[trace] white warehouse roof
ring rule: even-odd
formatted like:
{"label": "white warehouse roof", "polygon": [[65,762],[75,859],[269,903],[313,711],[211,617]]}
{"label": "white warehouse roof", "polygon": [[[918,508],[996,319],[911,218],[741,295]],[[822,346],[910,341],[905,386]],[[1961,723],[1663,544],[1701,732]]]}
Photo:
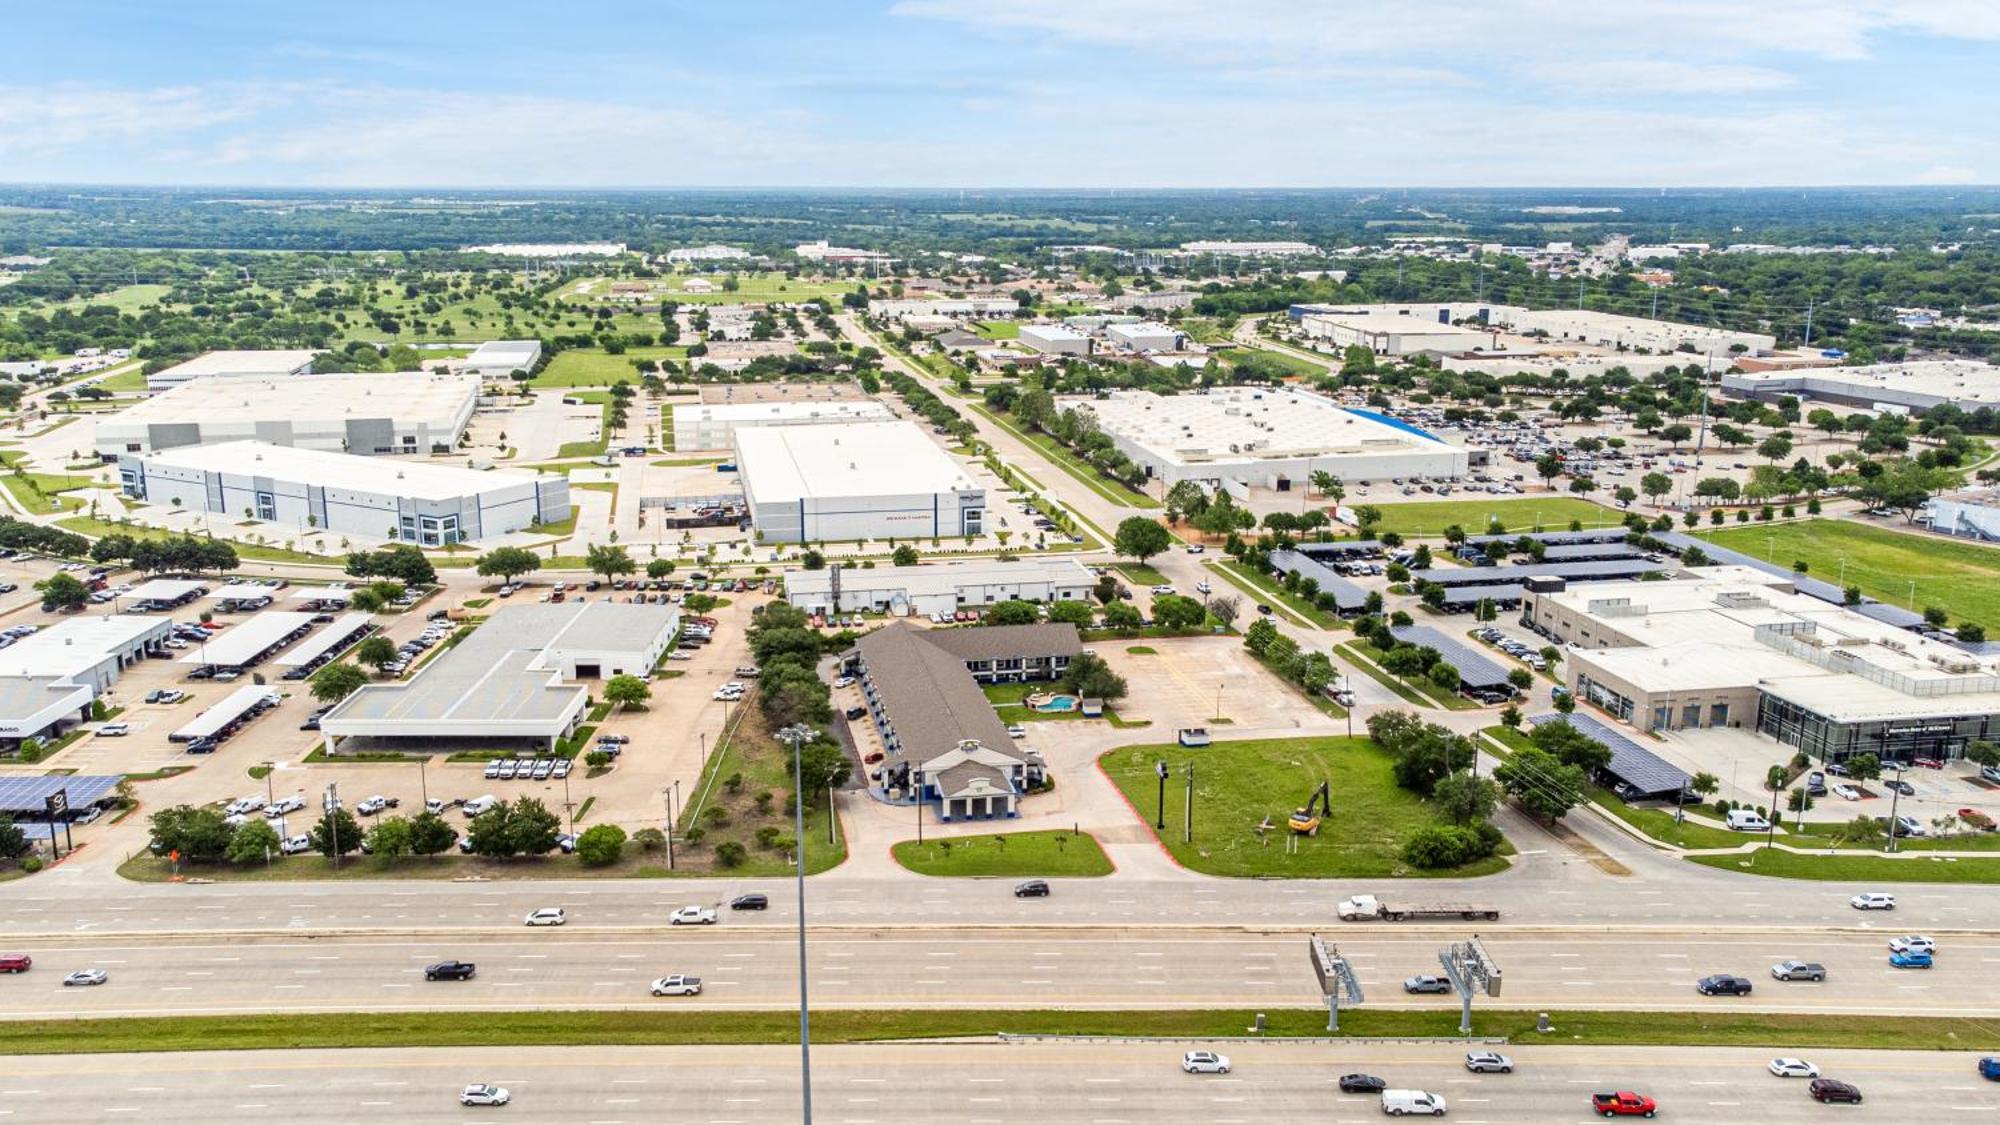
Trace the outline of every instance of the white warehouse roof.
{"label": "white warehouse roof", "polygon": [[104,421],[131,424],[189,422],[218,423],[281,419],[336,419],[390,415],[400,419],[448,417],[458,414],[477,392],[478,381],[472,376],[427,372],[319,374],[279,380],[242,377],[194,379],[110,416]]}
{"label": "white warehouse roof", "polygon": [[362,492],[431,500],[447,500],[501,487],[533,482],[535,474],[511,471],[479,471],[458,466],[407,460],[394,460],[268,444],[255,441],[234,441],[202,446],[187,446],[145,455],[147,463],[200,471],[311,482]]}
{"label": "white warehouse roof", "polygon": [[273,350],[220,350],[207,353],[156,373],[150,378],[162,382],[178,382],[206,376],[279,375],[289,374],[309,365],[319,352],[309,349]]}
{"label": "white warehouse roof", "polygon": [[901,421],[743,428],[736,432],[739,471],[746,494],[757,504],[781,503],[809,498],[868,496],[898,496],[978,489],[962,467],[913,423]]}

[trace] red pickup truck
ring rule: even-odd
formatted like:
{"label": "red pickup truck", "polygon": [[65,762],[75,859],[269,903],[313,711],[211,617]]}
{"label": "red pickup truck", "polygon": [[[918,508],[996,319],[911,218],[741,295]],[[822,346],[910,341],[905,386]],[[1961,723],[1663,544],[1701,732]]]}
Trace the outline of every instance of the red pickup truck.
{"label": "red pickup truck", "polygon": [[1628,1091],[1592,1095],[1592,1109],[1603,1117],[1628,1116],[1655,1117],[1657,1110],[1657,1105],[1654,1099]]}

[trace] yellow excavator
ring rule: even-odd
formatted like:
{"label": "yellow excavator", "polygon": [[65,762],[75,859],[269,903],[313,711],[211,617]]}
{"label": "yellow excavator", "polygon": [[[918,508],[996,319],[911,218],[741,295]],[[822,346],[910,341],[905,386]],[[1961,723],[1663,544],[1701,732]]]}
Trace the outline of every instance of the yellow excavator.
{"label": "yellow excavator", "polygon": [[1294,811],[1288,821],[1289,830],[1297,835],[1315,836],[1320,829],[1322,818],[1331,815],[1330,800],[1330,782],[1322,782],[1309,798],[1305,806]]}

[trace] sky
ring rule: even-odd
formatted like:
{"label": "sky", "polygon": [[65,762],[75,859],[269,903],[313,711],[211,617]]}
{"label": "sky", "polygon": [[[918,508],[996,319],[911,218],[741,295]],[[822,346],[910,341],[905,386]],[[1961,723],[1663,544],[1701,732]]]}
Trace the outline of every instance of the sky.
{"label": "sky", "polygon": [[271,0],[0,0],[7,64],[0,74],[0,182],[268,186],[607,187],[766,186],[995,187],[1640,186],[2000,183],[2000,0],[812,0],[640,0],[639,4]]}

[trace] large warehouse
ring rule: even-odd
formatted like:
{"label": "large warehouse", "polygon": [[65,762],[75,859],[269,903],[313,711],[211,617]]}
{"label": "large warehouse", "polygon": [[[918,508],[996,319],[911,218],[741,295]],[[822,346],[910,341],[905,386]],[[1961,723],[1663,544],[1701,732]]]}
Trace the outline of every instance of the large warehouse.
{"label": "large warehouse", "polygon": [[479,379],[461,374],[412,372],[388,374],[327,374],[278,379],[236,377],[196,379],[96,421],[95,452],[107,462],[127,453],[148,453],[185,446],[252,440],[293,447],[360,454],[429,453],[436,447],[451,450],[473,414]]}
{"label": "large warehouse", "polygon": [[759,534],[767,542],[943,539],[984,533],[985,491],[919,427],[906,421],[744,428],[735,433],[737,462],[750,515]]}
{"label": "large warehouse", "polygon": [[2000,406],[2000,366],[1972,360],[1933,360],[1857,367],[1810,368],[1724,374],[1720,382],[1725,394],[1770,401],[1786,395],[1825,404],[1920,413],[1946,402],[1968,412]]}
{"label": "large warehouse", "polygon": [[1206,392],[1165,397],[1143,391],[1115,391],[1103,397],[1066,399],[1061,404],[1091,413],[1119,450],[1169,486],[1183,479],[1211,483],[1226,479],[1250,486],[1278,488],[1304,483],[1314,471],[1326,471],[1350,483],[1416,475],[1452,480],[1467,473],[1468,453],[1412,426],[1371,412],[1343,408],[1318,395],[1298,390],[1219,386]]}
{"label": "large warehouse", "polygon": [[466,738],[484,745],[513,740],[528,748],[550,748],[573,732],[588,709],[591,691],[578,680],[606,679],[623,674],[647,677],[664,655],[678,627],[678,612],[670,607],[604,601],[505,606],[458,645],[444,652],[406,681],[365,685],[340,703],[321,720],[322,735],[330,752],[340,739],[359,738],[373,742],[447,745]]}
{"label": "large warehouse", "polygon": [[1797,591],[1789,579],[1741,566],[1696,568],[1696,581],[1570,586],[1536,582],[1523,595],[1522,622],[1569,648],[1561,667],[1577,697],[1644,732],[1726,726],[1752,728],[1828,762],[1864,753],[1896,759],[1961,757],[1972,739],[2000,739],[2000,663]]}
{"label": "large warehouse", "polygon": [[756,401],[675,406],[671,409],[675,451],[731,449],[737,429],[761,426],[800,425],[834,422],[885,421],[894,417],[886,405],[873,400],[809,401]]}
{"label": "large warehouse", "polygon": [[1308,337],[1325,340],[1336,347],[1360,346],[1379,356],[1407,356],[1424,352],[1463,353],[1494,347],[1493,338],[1486,332],[1422,317],[1372,311],[1335,311],[1305,315],[1300,322],[1301,331]]}
{"label": "large warehouse", "polygon": [[427,547],[478,540],[570,518],[571,510],[566,475],[502,471],[483,472],[451,465],[390,460],[273,445],[258,441],[235,441],[120,457],[123,493],[136,499],[231,516],[242,514],[295,529],[382,538],[395,528],[399,539]]}
{"label": "large warehouse", "polygon": [[202,377],[247,377],[282,378],[308,373],[318,352],[306,349],[291,350],[224,350],[211,352],[146,376],[147,386],[152,391],[165,390]]}
{"label": "large warehouse", "polygon": [[973,561],[865,568],[833,566],[818,570],[787,569],[784,574],[785,594],[791,605],[811,613],[885,612],[896,615],[923,615],[985,607],[1006,599],[1045,602],[1088,599],[1097,579],[1088,568],[1073,559],[1028,558],[1010,562]]}

